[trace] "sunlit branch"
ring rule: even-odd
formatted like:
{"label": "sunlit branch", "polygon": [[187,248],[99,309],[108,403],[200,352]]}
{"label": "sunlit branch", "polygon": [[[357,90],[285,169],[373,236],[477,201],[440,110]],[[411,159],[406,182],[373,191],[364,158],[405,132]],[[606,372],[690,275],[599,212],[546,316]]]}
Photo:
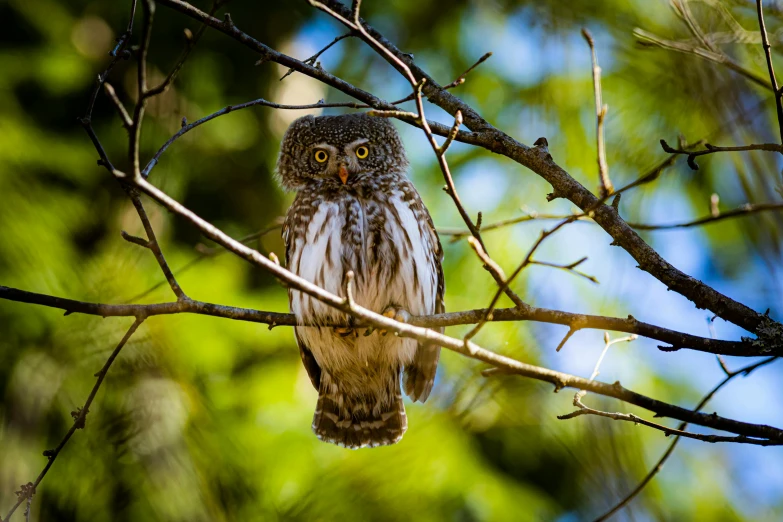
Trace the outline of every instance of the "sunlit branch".
{"label": "sunlit branch", "polygon": [[112,102],[118,112],[119,115],[124,127],[129,130],[132,126],[132,121],[127,111],[122,103],[117,96],[115,91],[111,84],[104,82],[104,90],[106,94]]}
{"label": "sunlit branch", "polygon": [[608,167],[606,157],[604,134],[604,123],[608,107],[602,100],[601,77],[601,69],[598,64],[593,38],[589,31],[583,27],[582,34],[590,47],[591,54],[593,85],[595,101],[596,122],[597,161],[601,186],[600,194],[603,198],[613,193],[613,187],[608,172]]}
{"label": "sunlit branch", "polygon": [[560,264],[542,261],[532,260],[528,263],[531,265],[536,265],[560,269],[575,275],[586,279],[596,284],[600,284],[596,277],[595,277],[575,269],[575,268],[589,258],[584,257],[574,263],[566,264]]}
{"label": "sunlit branch", "polygon": [[[745,342],[712,339],[674,331],[637,320],[633,317],[621,318],[579,314],[530,306],[526,309],[508,308],[494,309],[489,320],[493,322],[530,321],[563,325],[573,329],[588,329],[609,330],[636,334],[680,347],[716,354],[743,356],[763,355],[762,350],[755,350]],[[297,326],[294,314],[272,312],[221,305],[194,300],[149,304],[106,304],[86,302],[57,297],[0,286],[0,299],[36,304],[64,310],[66,314],[77,313],[106,317],[169,315],[179,313],[191,313],[266,324],[273,326]],[[487,314],[488,309],[476,309],[426,316],[413,316],[410,321],[412,325],[434,328],[479,323]],[[321,326],[338,326],[326,324]]]}
{"label": "sunlit branch", "polygon": [[502,277],[499,283],[499,287],[495,293],[483,318],[464,337],[465,342],[474,337],[491,318],[502,293],[507,291],[511,284],[521,272],[526,267],[532,263],[532,256],[545,239],[559,230],[566,225],[578,219],[578,214],[567,218],[551,229],[543,231],[537,240],[533,245],[523,260],[515,270],[508,278]]}

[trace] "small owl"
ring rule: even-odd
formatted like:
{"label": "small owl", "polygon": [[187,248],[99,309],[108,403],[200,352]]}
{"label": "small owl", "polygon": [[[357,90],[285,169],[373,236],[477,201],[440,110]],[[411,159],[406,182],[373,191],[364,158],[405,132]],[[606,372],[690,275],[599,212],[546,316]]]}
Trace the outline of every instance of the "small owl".
{"label": "small owl", "polygon": [[[339,116],[302,117],[293,122],[283,138],[277,169],[283,188],[297,192],[283,227],[288,270],[339,296],[347,272],[354,271],[354,299],[361,306],[396,319],[443,312],[444,279],[442,269],[442,248],[430,216],[414,186],[406,177],[408,162],[400,139],[391,121],[359,113]],[[351,448],[394,444],[401,439],[408,425],[400,389],[400,379],[403,372],[406,395],[424,403],[432,389],[441,348],[363,328],[352,328],[350,317],[295,289],[289,289],[289,305],[299,324],[316,325],[295,327],[295,334],[304,366],[319,396],[311,428],[320,440]]]}

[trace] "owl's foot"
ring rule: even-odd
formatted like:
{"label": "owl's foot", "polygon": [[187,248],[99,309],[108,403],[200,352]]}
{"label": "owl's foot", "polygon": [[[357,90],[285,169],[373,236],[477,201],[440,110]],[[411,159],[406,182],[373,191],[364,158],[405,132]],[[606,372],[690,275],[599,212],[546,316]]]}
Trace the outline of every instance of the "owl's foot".
{"label": "owl's foot", "polygon": [[[384,311],[382,315],[400,322],[406,323],[411,319],[411,314],[405,310],[399,307],[393,305],[389,305]],[[382,336],[387,335],[387,330],[383,329],[379,331]]]}
{"label": "owl's foot", "polygon": [[350,337],[357,337],[358,333],[354,326],[354,321],[353,317],[348,317],[346,326],[334,327],[333,329],[334,333],[343,338]]}
{"label": "owl's foot", "polygon": [[356,336],[358,335],[356,331],[353,327],[348,326],[344,327],[336,327],[333,329],[336,334],[343,338],[351,336]]}

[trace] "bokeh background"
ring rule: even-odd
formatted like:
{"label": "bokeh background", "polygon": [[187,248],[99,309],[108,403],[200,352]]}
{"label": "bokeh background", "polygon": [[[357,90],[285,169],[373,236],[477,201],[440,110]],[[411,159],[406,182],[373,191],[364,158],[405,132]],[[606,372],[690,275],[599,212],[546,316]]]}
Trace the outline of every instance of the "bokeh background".
{"label": "bokeh background", "polygon": [[[352,452],[317,441],[309,430],[316,397],[299,360],[291,329],[178,314],[147,320],[114,365],[87,418],[87,430],[77,432],[38,490],[31,520],[586,520],[599,515],[634,487],[670,442],[660,432],[599,418],[555,419],[572,410],[572,393],[520,378],[484,379],[478,362],[444,351],[435,391],[426,405],[408,405],[410,429],[395,447]],[[443,84],[450,82],[488,50],[495,54],[453,92],[475,106],[487,119],[527,144],[545,135],[554,158],[584,185],[596,189],[595,124],[589,49],[579,33],[586,26],[594,35],[603,76],[608,160],[616,187],[631,182],[665,157],[657,140],[706,139],[721,145],[778,140],[773,101],[768,92],[721,66],[688,55],[640,47],[632,32],[638,27],[668,39],[692,42],[692,34],[664,0],[484,1],[365,1],[364,16]],[[0,284],[81,300],[116,303],[172,300],[162,276],[150,253],[120,239],[120,230],[143,236],[137,216],[116,181],[96,164],[97,154],[79,124],[95,78],[127,21],[129,1],[3,0],[0,14]],[[83,403],[101,365],[132,320],[73,315],[31,305],[0,300],[0,512],[6,513],[20,484],[33,480],[46,461],[41,452],[56,445],[71,423],[69,412]],[[260,107],[228,114],[193,131],[168,149],[150,180],[237,238],[271,225],[291,201],[272,178],[277,149],[286,125],[302,114]],[[709,315],[650,277],[592,223],[579,222],[550,238],[537,258],[564,264],[589,255],[582,268],[601,284],[542,266],[529,267],[513,286],[529,303],[576,312],[627,316],[707,337]],[[683,441],[658,477],[616,520],[783,520],[783,449]],[[298,73],[279,81],[285,70],[274,64],[254,65],[259,56],[223,35],[208,29],[170,91],[151,103],[140,147],[146,159],[188,118],[190,122],[224,106],[261,97],[284,104],[347,99]],[[781,319],[781,214],[766,213],[694,229],[642,233],[673,265],[753,308]],[[655,182],[624,196],[619,210],[630,222],[671,223],[708,215],[710,195],[717,192],[723,210],[746,203],[779,202],[780,159],[767,152],[704,157],[694,172],[681,161]],[[167,257],[187,293],[200,300],[286,312],[286,291],[263,271],[229,255],[211,256],[191,265],[202,237],[149,201],[147,207]],[[458,189],[471,215],[483,211],[485,223],[530,212],[569,213],[568,201],[545,202],[548,184],[518,165],[478,149],[456,144],[449,154]],[[612,346],[598,378],[689,408],[723,376],[713,356],[696,352],[660,353],[654,340]],[[237,26],[278,50],[306,59],[344,30],[305,3],[235,0],[227,6]],[[521,360],[588,377],[603,346],[602,331],[580,331],[559,354],[554,350],[567,328],[547,324],[489,324],[477,338],[481,345]],[[766,73],[752,0],[691,2],[697,23],[735,60],[764,77]],[[783,426],[783,364],[772,364],[722,390],[706,410],[745,421]],[[388,100],[408,94],[405,81],[357,40],[340,42],[319,59],[326,69]],[[488,304],[494,286],[464,241],[445,240],[448,310],[472,309]],[[439,227],[461,226],[422,132],[398,123],[412,161],[412,177]],[[198,29],[192,20],[159,6],[150,51],[152,84],[165,75],[184,46],[183,28]],[[538,220],[485,234],[489,251],[509,271],[549,222]],[[103,94],[95,107],[94,126],[118,168],[127,169],[125,132]],[[122,61],[109,79],[129,108],[135,96],[135,64]],[[783,50],[783,16],[777,2],[765,2],[773,51]],[[651,415],[624,404],[587,395],[586,402],[600,408]],[[738,339],[744,332],[718,319],[713,325],[719,338]],[[256,246],[282,255],[282,241],[275,231]],[[448,123],[451,117],[430,106],[429,117]],[[728,357],[732,369],[750,361]]]}

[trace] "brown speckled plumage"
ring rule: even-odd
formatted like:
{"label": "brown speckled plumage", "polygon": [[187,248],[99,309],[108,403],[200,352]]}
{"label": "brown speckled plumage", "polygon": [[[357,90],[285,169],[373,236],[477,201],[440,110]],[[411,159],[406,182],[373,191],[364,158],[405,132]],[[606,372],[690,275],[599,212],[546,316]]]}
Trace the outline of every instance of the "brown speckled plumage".
{"label": "brown speckled plumage", "polygon": [[[356,302],[379,313],[424,315],[443,312],[442,249],[431,219],[412,183],[404,176],[408,165],[400,138],[389,120],[357,114],[339,116],[303,117],[292,123],[283,140],[277,167],[282,186],[297,193],[288,212],[283,231],[288,269],[333,293],[342,294],[342,282],[347,271],[355,272],[354,290]],[[294,329],[302,360],[319,395],[312,428],[320,439],[352,448],[390,444],[400,441],[408,425],[400,391],[400,374],[404,373],[404,390],[413,400],[426,401],[433,386],[440,348],[376,332],[311,326]],[[350,324],[345,315],[298,291],[289,290],[289,306],[301,324]],[[329,159],[317,162],[317,151],[325,151]]]}

